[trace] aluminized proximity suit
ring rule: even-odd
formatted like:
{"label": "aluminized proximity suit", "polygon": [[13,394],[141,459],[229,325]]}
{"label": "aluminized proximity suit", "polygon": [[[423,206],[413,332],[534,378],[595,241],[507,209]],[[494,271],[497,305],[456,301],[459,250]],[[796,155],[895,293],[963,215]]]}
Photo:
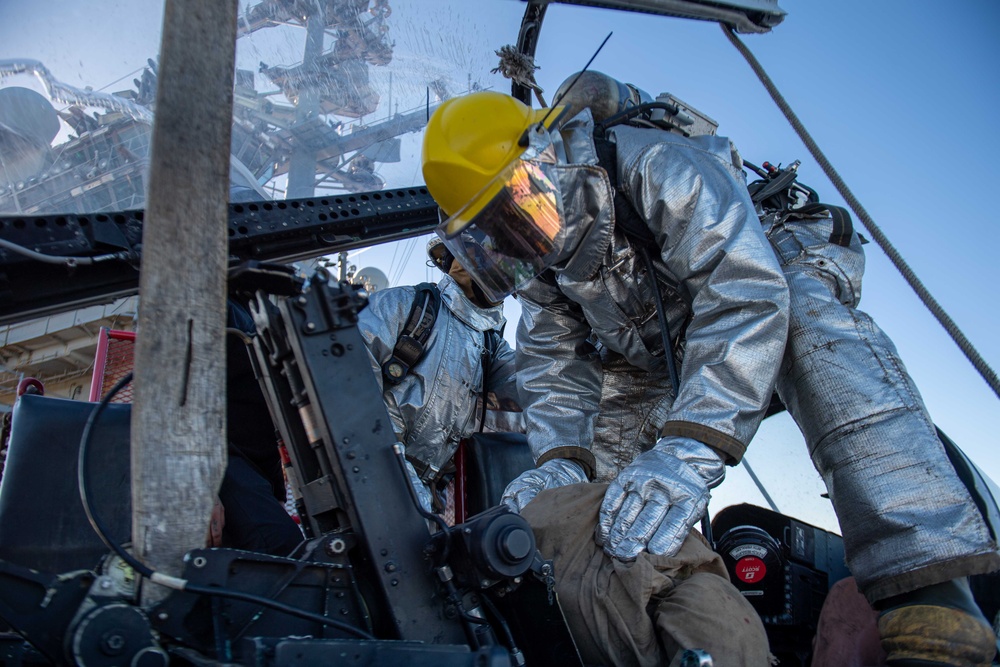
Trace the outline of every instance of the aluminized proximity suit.
{"label": "aluminized proximity suit", "polygon": [[[563,205],[568,217],[594,219],[571,257],[518,292],[523,310],[517,334],[517,362],[521,402],[525,410],[529,442],[538,464],[557,458],[574,458],[575,448],[593,449],[597,462],[597,480],[610,480],[642,450],[651,448],[659,435],[691,438],[711,446],[731,464],[738,463],[761,420],[769,399],[787,335],[787,285],[765,238],[741,176],[731,163],[729,140],[710,136],[689,139],[658,130],[618,126],[608,131],[617,146],[618,186],[654,234],[657,246],[652,253],[672,339],[681,341],[680,392],[675,399],[667,375],[653,282],[631,241],[616,227],[608,187],[565,189]],[[563,125],[562,136],[567,163],[597,165],[589,110]],[[602,345],[598,355],[587,339],[593,335]]]}
{"label": "aluminized proximity suit", "polygon": [[[433,329],[425,346],[425,354],[400,383],[394,385],[384,380],[381,367],[390,358],[397,339],[404,326],[414,300],[415,289],[409,285],[373,292],[367,307],[360,312],[358,325],[367,346],[397,438],[406,445],[407,454],[423,481],[430,482],[453,455],[461,439],[476,431],[478,427],[476,412],[477,399],[483,391],[483,359],[486,331],[500,331],[505,322],[501,305],[485,308],[474,305],[451,276],[445,275],[438,283],[442,302]],[[498,346],[489,362],[488,391],[495,392],[499,398],[517,400],[513,351],[501,336],[496,336]]]}
{"label": "aluminized proximity suit", "polygon": [[867,314],[858,309],[865,258],[857,233],[846,248],[829,241],[833,224],[829,217],[802,220],[775,220],[767,233],[782,266],[790,288],[790,336],[778,380],[777,391],[804,435],[815,466],[823,477],[841,525],[849,567],[870,602],[959,577],[993,571],[1000,568],[997,546],[975,505],[949,462],[919,393],[888,337]]}

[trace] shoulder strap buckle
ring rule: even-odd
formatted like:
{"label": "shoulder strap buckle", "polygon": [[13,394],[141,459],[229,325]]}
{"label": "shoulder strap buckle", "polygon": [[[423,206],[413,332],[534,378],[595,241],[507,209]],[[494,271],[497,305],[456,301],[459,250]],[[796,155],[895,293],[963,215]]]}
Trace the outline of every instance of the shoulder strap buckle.
{"label": "shoulder strap buckle", "polygon": [[391,356],[381,367],[385,380],[392,384],[399,384],[426,353],[425,346],[434,327],[440,304],[440,292],[434,283],[421,283],[415,287],[416,291],[413,303],[403,329],[398,337]]}

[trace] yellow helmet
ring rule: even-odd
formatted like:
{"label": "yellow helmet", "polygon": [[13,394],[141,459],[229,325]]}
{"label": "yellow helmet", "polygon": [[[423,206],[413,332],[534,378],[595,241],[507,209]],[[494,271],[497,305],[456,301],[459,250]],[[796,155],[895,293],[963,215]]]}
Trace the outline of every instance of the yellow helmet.
{"label": "yellow helmet", "polygon": [[444,213],[436,231],[454,258],[473,277],[491,302],[498,302],[558,260],[564,244],[566,224],[563,217],[560,186],[556,168],[556,155],[548,128],[558,120],[562,108],[534,110],[511,97],[495,92],[481,92],[445,101],[429,120],[423,143],[423,173],[428,189]]}
{"label": "yellow helmet", "polygon": [[453,216],[468,205],[463,218],[467,220],[475,216],[497,193],[485,191],[503,169],[516,160],[526,148],[518,144],[529,128],[546,118],[546,127],[551,127],[560,114],[558,109],[532,109],[511,96],[491,91],[483,91],[444,101],[430,118],[424,136],[422,156],[423,175],[429,192],[447,216]]}

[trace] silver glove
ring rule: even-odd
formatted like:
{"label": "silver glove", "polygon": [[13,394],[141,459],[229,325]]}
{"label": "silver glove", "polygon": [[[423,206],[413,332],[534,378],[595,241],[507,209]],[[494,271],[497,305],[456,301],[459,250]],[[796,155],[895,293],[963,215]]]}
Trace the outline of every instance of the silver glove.
{"label": "silver glove", "polygon": [[501,499],[501,504],[507,507],[512,511],[518,512],[526,506],[542,490],[564,486],[589,481],[584,468],[578,463],[570,459],[557,458],[546,461],[538,467],[524,472],[507,485]]}
{"label": "silver glove", "polygon": [[709,490],[723,481],[725,473],[725,463],[714,450],[700,442],[689,438],[671,436],[659,439],[652,449],[639,455],[608,487],[600,511],[596,540],[610,556],[630,562],[644,549],[653,554],[672,556],[679,550],[690,529],[705,513],[710,496]]}

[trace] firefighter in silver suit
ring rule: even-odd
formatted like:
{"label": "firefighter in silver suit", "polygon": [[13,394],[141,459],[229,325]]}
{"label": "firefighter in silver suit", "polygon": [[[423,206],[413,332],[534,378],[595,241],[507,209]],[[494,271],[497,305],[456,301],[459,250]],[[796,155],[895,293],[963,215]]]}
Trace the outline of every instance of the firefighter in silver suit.
{"label": "firefighter in silver suit", "polygon": [[450,461],[462,439],[479,430],[481,413],[477,408],[477,401],[492,392],[501,403],[517,401],[514,353],[501,334],[505,322],[502,301],[490,301],[440,243],[433,239],[428,245],[429,259],[446,274],[436,283],[441,303],[418,362],[402,377],[387,376],[386,368],[418,295],[415,286],[400,286],[372,292],[366,308],[360,312],[358,325],[367,346],[397,438],[405,445],[407,457],[423,484],[429,486],[437,480]]}
{"label": "firefighter in silver suit", "polygon": [[[748,193],[732,163],[728,141],[711,136],[692,140],[655,130],[617,127],[609,131],[616,145],[620,184],[655,238],[651,274],[642,263],[640,249],[615,225],[612,187],[607,172],[599,166],[589,109],[553,129],[560,109],[532,110],[504,94],[484,92],[446,101],[432,117],[424,140],[423,169],[428,188],[447,217],[437,232],[492,299],[517,291],[523,311],[517,334],[518,385],[526,417],[528,439],[537,467],[510,483],[503,502],[519,511],[540,491],[603,476],[612,479],[601,507],[597,538],[611,557],[632,561],[641,550],[672,556],[705,510],[710,489],[722,481],[726,464],[738,463],[768,404],[787,333],[787,285],[763,234]],[[651,436],[619,472],[601,468],[615,453],[595,457],[595,431],[612,376],[629,396],[621,427],[636,437]],[[656,303],[656,293],[663,292],[673,354],[684,350],[676,397],[670,386]],[[626,385],[632,377],[642,382],[637,392]]]}
{"label": "firefighter in silver suit", "polygon": [[[599,160],[590,110],[566,119],[559,108],[533,110],[505,94],[481,92],[445,101],[430,119],[423,145],[423,171],[428,189],[443,211],[438,235],[493,300],[516,291],[522,307],[516,350],[519,393],[526,418],[527,438],[537,465],[508,484],[502,502],[527,516],[548,546],[555,532],[556,588],[587,661],[602,664],[658,664],[657,655],[637,647],[663,645],[667,663],[677,647],[704,648],[730,665],[767,665],[767,643],[760,620],[723,574],[686,579],[684,574],[702,567],[700,550],[712,551],[691,527],[704,514],[711,489],[723,480],[726,464],[737,464],[767,407],[787,334],[787,286],[777,262],[769,249],[747,191],[731,161],[728,141],[713,137],[691,140],[657,130],[614,127],[620,188],[631,199],[650,235],[648,266],[641,248],[616,225],[611,180]],[[624,580],[645,573],[677,584],[667,599],[647,581]],[[560,512],[595,489],[600,491],[593,511]],[[628,439],[628,455],[596,430],[613,425]],[[665,355],[683,357],[675,395]],[[682,629],[665,620],[670,606],[685,610]],[[657,295],[662,293],[668,336],[659,325]],[[698,595],[699,578],[713,590]],[[635,623],[609,624],[608,619],[635,619]],[[581,484],[594,479],[610,480],[608,485]]]}
{"label": "firefighter in silver suit", "polygon": [[[865,259],[859,235],[853,231],[847,211],[814,203],[815,193],[792,187],[761,199],[757,206],[766,234],[789,284],[789,336],[776,385],[777,393],[802,431],[815,467],[823,477],[841,526],[849,568],[862,592],[880,613],[879,624],[883,645],[893,665],[916,659],[921,664],[987,664],[994,655],[996,639],[970,592],[967,576],[996,571],[1000,565],[995,538],[952,466],[920,396],[891,341],[870,316],[858,309]],[[595,85],[584,85],[566,99],[590,100],[613,97],[595,93]],[[607,84],[605,75],[593,73],[583,80]],[[731,151],[735,165],[742,166],[736,150]],[[624,104],[600,113],[621,111]],[[598,435],[614,440],[613,432]]]}

